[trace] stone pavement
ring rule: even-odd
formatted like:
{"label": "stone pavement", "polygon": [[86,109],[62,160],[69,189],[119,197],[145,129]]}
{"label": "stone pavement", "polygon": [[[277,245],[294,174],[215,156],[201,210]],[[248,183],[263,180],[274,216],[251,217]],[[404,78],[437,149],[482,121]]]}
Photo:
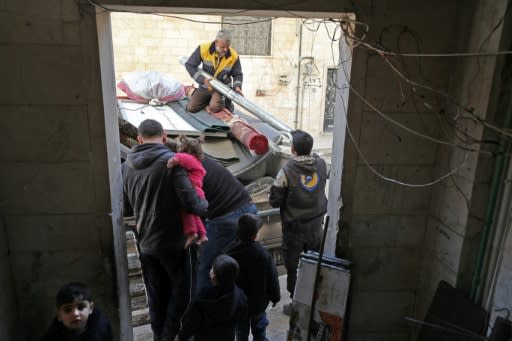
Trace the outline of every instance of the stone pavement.
{"label": "stone pavement", "polygon": [[290,303],[291,299],[287,290],[286,289],[286,274],[279,277],[281,293],[281,300],[275,307],[271,307],[267,309],[267,316],[270,322],[269,326],[267,328],[267,337],[269,341],[282,341],[286,340],[287,333],[289,325],[289,316],[283,314],[282,309],[283,305]]}

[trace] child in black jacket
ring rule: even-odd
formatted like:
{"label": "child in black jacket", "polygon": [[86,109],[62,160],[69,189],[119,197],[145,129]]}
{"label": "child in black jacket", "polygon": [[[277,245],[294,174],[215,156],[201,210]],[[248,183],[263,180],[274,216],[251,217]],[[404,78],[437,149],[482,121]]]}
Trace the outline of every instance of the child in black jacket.
{"label": "child in black jacket", "polygon": [[94,307],[93,299],[90,290],[86,285],[77,282],[73,282],[67,284],[60,289],[56,297],[57,314],[45,335],[39,341],[113,341],[112,331],[110,323],[100,310]]}
{"label": "child in black jacket", "polygon": [[178,336],[176,336],[175,341],[185,341],[194,335],[194,341],[235,341],[235,329],[240,319],[247,316],[247,298],[241,289],[236,286],[235,281],[238,274],[239,267],[237,262],[231,257],[227,255],[219,255],[214,261],[210,272],[210,276],[213,286],[200,292],[198,298],[190,304],[182,318],[182,324]]}
{"label": "child in black jacket", "polygon": [[237,328],[237,341],[247,341],[251,329],[254,341],[266,341],[266,329],[268,322],[265,311],[270,301],[275,305],[280,299],[280,289],[276,267],[268,251],[257,241],[255,241],[258,231],[261,226],[261,221],[257,215],[249,214],[243,214],[238,221],[238,235],[239,241],[233,243],[227,247],[226,253],[232,257],[239,263],[240,271],[237,281],[238,286],[243,290],[248,299],[248,318],[241,320]]}

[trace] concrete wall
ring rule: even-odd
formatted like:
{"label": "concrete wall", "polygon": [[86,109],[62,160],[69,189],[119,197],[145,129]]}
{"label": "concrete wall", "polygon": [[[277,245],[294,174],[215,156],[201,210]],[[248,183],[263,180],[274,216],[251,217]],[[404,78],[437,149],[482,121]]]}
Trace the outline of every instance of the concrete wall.
{"label": "concrete wall", "polygon": [[[378,177],[370,169],[354,146],[354,141],[347,137],[342,188],[346,229],[341,242],[342,254],[353,259],[354,264],[349,336],[351,340],[410,340],[415,328],[405,322],[404,317],[417,317],[417,292],[422,266],[422,248],[427,237],[427,219],[434,186],[414,187],[401,185]],[[438,120],[439,98],[418,86],[412,87],[399,77],[379,54],[360,47],[353,52],[352,85],[364,99],[350,92],[348,125],[351,133],[365,158],[375,172],[411,185],[430,183],[435,178],[438,161],[438,144],[408,132],[385,119],[370,106],[375,107],[389,118],[421,134],[440,140],[443,132]],[[453,37],[445,33],[456,30],[457,4],[439,1],[431,2],[418,2],[408,7],[403,2],[376,2],[370,13],[357,19],[370,25],[368,41],[377,41],[388,49],[409,53],[443,51],[453,51]],[[443,89],[448,87],[451,64],[449,59],[406,58],[390,57],[389,61],[409,79]]]}
{"label": "concrete wall", "polygon": [[[443,146],[439,151],[437,175],[443,174],[452,169],[458,168],[457,172],[446,181],[435,187],[432,198],[424,247],[422,276],[419,284],[418,309],[421,317],[425,312],[439,281],[443,279],[470,294],[482,229],[485,223],[490,219],[486,216],[491,180],[494,170],[495,158],[487,152],[496,150],[494,146],[490,147],[476,143],[467,146],[480,152],[468,152],[459,148]],[[454,71],[450,77],[449,93],[453,95],[452,99],[470,108],[481,118],[499,125],[502,121],[495,117],[496,106],[501,84],[500,74],[504,58],[487,57],[458,59],[454,64]],[[494,2],[476,1],[466,5],[458,18],[457,26],[460,38],[455,46],[458,51],[500,51],[503,29],[503,24],[498,26],[493,30],[505,13],[506,1]],[[475,123],[468,113],[446,100],[446,115],[460,128],[456,137],[452,129],[445,134],[447,141],[460,144],[461,131],[479,140],[492,140],[499,141],[499,135],[484,131],[483,125]]]}
{"label": "concrete wall", "polygon": [[[115,189],[116,172],[107,170],[115,161],[107,161],[107,130],[115,131],[113,120],[104,117],[95,13],[86,1],[54,0],[47,2],[2,0],[0,4],[0,54],[3,60],[0,71],[5,81],[0,84],[0,114],[3,120],[3,139],[10,144],[0,152],[0,206],[5,222],[7,249],[20,319],[34,324],[15,339],[33,339],[52,317],[54,291],[67,280],[81,280],[91,285],[100,305],[115,322],[117,305],[113,267],[113,244],[111,210],[117,199],[110,199],[109,189]],[[375,177],[349,140],[346,147],[342,190],[345,226],[342,253],[355,262],[348,330],[349,340],[408,340],[412,329],[402,321],[404,316],[418,316],[432,294],[430,288],[441,278],[459,282],[464,274],[462,264],[469,253],[468,237],[473,235],[464,202],[448,180],[436,187],[412,188],[400,186]],[[181,10],[186,13],[213,8],[255,9],[261,15],[289,16],[309,12],[310,17],[329,16],[318,12],[355,12],[358,19],[370,25],[368,38],[394,50],[418,52],[418,38],[424,52],[476,50],[483,34],[490,31],[503,11],[505,1],[481,0],[464,12],[465,2],[429,1],[359,1],[348,4],[324,0],[286,5],[287,1],[274,1],[271,8],[256,2],[192,0]],[[384,120],[352,92],[349,102],[349,128],[367,160],[380,173],[412,183],[428,182],[460,162],[460,153],[451,153]],[[360,46],[353,53],[352,86],[374,105],[392,118],[424,134],[439,138],[446,138],[436,115],[446,102],[428,92],[406,87],[378,55]],[[451,92],[463,101],[475,66],[473,61],[460,62],[449,59],[412,59],[390,58],[411,78]],[[484,114],[492,106],[491,90],[496,66],[494,59],[482,59],[477,81],[471,88],[470,104]],[[483,167],[481,180],[477,169],[486,163],[470,157],[467,168],[461,169],[456,178],[474,205],[486,197],[475,189],[486,176]],[[184,3],[177,1],[139,0],[107,0],[106,5],[129,5],[174,6],[175,13]],[[481,128],[469,124],[465,127],[477,136]],[[460,30],[459,40],[469,43],[459,45],[453,33]],[[402,33],[405,25],[414,34]]]}
{"label": "concrete wall", "polygon": [[[338,48],[331,49],[331,37],[335,36],[335,23],[325,24],[311,20],[305,24],[298,18],[276,18],[272,22],[271,55],[267,56],[242,55],[241,60],[244,76],[243,90],[245,97],[290,126],[305,129],[315,136],[322,134],[328,68],[335,67],[338,59]],[[120,80],[128,72],[154,70],[170,74],[182,83],[188,85],[194,82],[178,60],[183,56],[188,57],[200,43],[212,41],[220,28],[221,16],[207,15],[180,15],[188,20],[149,14],[113,13],[112,18],[113,36],[116,72],[116,80]],[[297,77],[299,70],[299,57],[312,56],[316,59],[311,65],[312,77],[305,75],[307,60],[301,61],[300,80],[298,91]],[[280,85],[279,81],[280,75],[285,75],[289,82],[285,85]],[[257,95],[257,90],[264,92],[262,96]],[[118,89],[118,95],[126,95]],[[299,54],[299,44],[302,50]]]}
{"label": "concrete wall", "polygon": [[16,321],[18,321],[18,311],[16,303],[12,274],[10,266],[8,249],[6,243],[6,233],[3,219],[0,216],[0,294],[3,299],[0,308],[0,340],[15,340],[15,331]]}
{"label": "concrete wall", "polygon": [[[117,324],[114,266],[113,258],[111,209],[106,151],[105,123],[103,111],[96,25],[94,8],[71,1],[57,0],[46,2],[28,1],[0,1],[0,53],[2,60],[0,71],[3,80],[0,86],[0,115],[2,122],[2,139],[7,142],[0,152],[0,209],[5,223],[6,239],[2,238],[2,255],[8,250],[8,260],[12,274],[19,319],[25,325],[10,340],[34,340],[50,322],[55,310],[54,296],[59,287],[71,280],[82,281],[90,285],[99,307]],[[6,268],[2,265],[2,275]]]}

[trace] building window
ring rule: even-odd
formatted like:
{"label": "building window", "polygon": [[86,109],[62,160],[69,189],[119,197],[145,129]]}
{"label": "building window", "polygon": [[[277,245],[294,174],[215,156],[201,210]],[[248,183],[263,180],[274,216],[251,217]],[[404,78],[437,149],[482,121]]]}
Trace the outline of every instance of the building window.
{"label": "building window", "polygon": [[232,39],[231,46],[241,55],[250,55],[271,56],[271,34],[272,22],[271,18],[254,17],[246,16],[238,16],[236,17],[222,17],[222,28],[230,31],[232,35]]}
{"label": "building window", "polygon": [[325,106],[323,128],[323,132],[332,132],[334,125],[334,114],[336,94],[336,82],[337,68],[328,68],[327,73],[327,85],[325,101]]}

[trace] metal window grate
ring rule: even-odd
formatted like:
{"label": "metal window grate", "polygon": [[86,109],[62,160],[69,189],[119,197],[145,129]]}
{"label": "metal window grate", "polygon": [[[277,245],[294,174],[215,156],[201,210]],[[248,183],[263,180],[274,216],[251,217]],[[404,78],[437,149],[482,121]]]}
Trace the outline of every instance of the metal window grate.
{"label": "metal window grate", "polygon": [[335,99],[336,97],[336,80],[337,68],[329,68],[327,71],[327,86],[326,93],[325,106],[323,130],[325,132],[333,132],[334,122]]}
{"label": "metal window grate", "polygon": [[[232,40],[231,44],[238,53],[242,55],[254,55],[271,56],[271,36],[272,20],[269,18],[259,18],[247,16],[239,16],[235,17],[222,17],[222,28],[230,31],[232,35]],[[255,21],[262,21],[257,23],[252,23]],[[251,22],[251,23],[242,25],[242,23],[248,23]]]}

